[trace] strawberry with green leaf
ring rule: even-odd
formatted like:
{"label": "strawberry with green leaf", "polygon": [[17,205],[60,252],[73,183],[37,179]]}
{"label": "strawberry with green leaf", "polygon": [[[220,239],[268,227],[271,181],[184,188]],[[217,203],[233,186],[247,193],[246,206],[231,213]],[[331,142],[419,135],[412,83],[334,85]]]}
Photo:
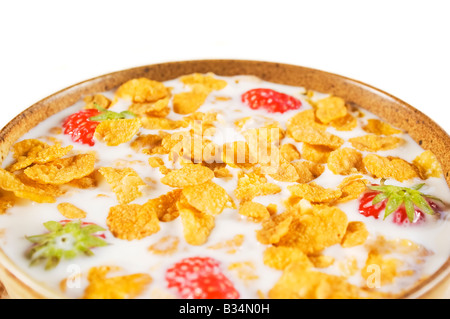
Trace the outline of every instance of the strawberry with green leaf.
{"label": "strawberry with green leaf", "polygon": [[123,111],[119,113],[105,109],[94,103],[96,108],[92,109],[85,109],[72,114],[65,119],[62,125],[64,130],[64,134],[71,136],[71,137],[74,142],[85,144],[92,146],[95,144],[94,139],[94,135],[96,128],[101,121],[108,120],[116,120],[128,118],[137,116],[135,114],[129,111]]}
{"label": "strawberry with green leaf", "polygon": [[44,223],[44,227],[49,231],[43,234],[25,237],[34,244],[26,254],[27,258],[31,259],[31,265],[35,265],[45,261],[45,269],[48,270],[57,266],[61,259],[72,259],[82,254],[89,256],[93,256],[92,248],[108,245],[101,233],[105,229],[93,223],[87,223],[77,220],[75,221],[49,221]]}
{"label": "strawberry with green leaf", "polygon": [[367,190],[360,199],[359,212],[363,215],[367,217],[371,216],[377,219],[384,209],[384,215],[383,219],[386,219],[389,215],[393,214],[393,222],[397,224],[414,224],[419,223],[425,220],[425,215],[435,215],[440,209],[438,203],[443,203],[440,199],[434,196],[422,193],[420,190],[425,184],[419,184],[410,188],[391,185],[386,185],[384,179],[382,179],[380,185],[369,185]]}

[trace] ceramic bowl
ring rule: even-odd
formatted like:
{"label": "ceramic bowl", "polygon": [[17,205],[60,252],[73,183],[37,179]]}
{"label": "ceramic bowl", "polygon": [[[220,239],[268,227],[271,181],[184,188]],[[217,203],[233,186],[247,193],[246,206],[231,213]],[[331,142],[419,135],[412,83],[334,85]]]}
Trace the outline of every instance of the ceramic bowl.
{"label": "ceramic bowl", "polygon": [[[72,105],[84,96],[98,92],[110,90],[130,79],[140,77],[146,77],[159,81],[164,81],[195,72],[202,73],[212,72],[218,75],[230,76],[235,75],[254,75],[271,82],[304,87],[313,90],[332,94],[344,98],[349,105],[353,104],[369,110],[391,124],[404,130],[421,146],[432,151],[440,161],[446,181],[450,186],[450,137],[442,128],[421,112],[399,99],[383,91],[356,80],[319,70],[293,65],[259,61],[237,60],[196,60],[164,63],[138,67],[103,75],[74,85],[58,92],[36,103],[18,115],[0,131],[0,161],[3,162],[13,143],[29,130],[48,117]],[[56,298],[60,296],[42,286],[38,281],[28,276],[20,269],[0,250],[0,279],[11,298]],[[405,293],[401,298],[450,298],[450,259],[435,273]]]}

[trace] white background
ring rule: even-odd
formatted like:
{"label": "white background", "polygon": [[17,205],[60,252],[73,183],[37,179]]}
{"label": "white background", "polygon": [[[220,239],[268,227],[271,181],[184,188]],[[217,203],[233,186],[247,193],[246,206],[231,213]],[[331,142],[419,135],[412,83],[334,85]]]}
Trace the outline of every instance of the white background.
{"label": "white background", "polygon": [[0,1],[0,128],[20,112],[39,100],[65,87],[102,74],[142,65],[178,60],[228,58],[275,61],[315,68],[357,79],[390,93],[424,112],[450,133],[449,111],[450,107],[450,1],[444,0],[413,1],[391,0],[366,1],[362,0],[306,1],[195,0],[121,1]]}

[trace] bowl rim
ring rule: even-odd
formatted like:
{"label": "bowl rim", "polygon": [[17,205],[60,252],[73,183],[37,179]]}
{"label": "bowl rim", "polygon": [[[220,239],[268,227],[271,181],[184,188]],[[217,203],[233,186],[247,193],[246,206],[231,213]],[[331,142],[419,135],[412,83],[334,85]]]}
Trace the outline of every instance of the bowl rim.
{"label": "bowl rim", "polygon": [[[314,68],[291,64],[269,61],[238,59],[194,59],[192,60],[170,61],[138,66],[119,70],[92,77],[61,89],[52,94],[41,99],[25,109],[9,121],[0,131],[0,146],[4,145],[14,131],[14,127],[20,122],[27,113],[33,112],[43,107],[48,107],[54,99],[63,97],[66,95],[83,88],[89,88],[94,85],[116,76],[145,72],[153,69],[164,68],[173,68],[180,65],[190,65],[194,70],[196,66],[203,65],[215,65],[213,64],[226,65],[232,63],[250,66],[248,67],[259,65],[275,68],[296,69],[316,73],[326,78],[344,81],[349,84],[360,88],[390,101],[395,105],[415,113],[423,119],[423,125],[431,126],[450,146],[450,136],[435,122],[426,115],[409,104],[387,92],[366,83],[338,74],[329,72]],[[32,289],[32,291],[45,298],[69,298],[63,294],[55,291],[27,273],[13,262],[0,246],[0,268],[16,278],[23,284]],[[403,293],[398,297],[409,299],[419,298],[450,276],[450,255],[446,261],[438,270]],[[445,180],[450,188],[450,177],[448,175]],[[228,75],[212,71],[207,71],[219,75]],[[254,75],[245,73],[233,75]],[[3,156],[0,160],[0,164],[4,161]],[[64,108],[71,106],[73,104],[67,104]],[[269,80],[267,80],[276,83],[283,83]],[[165,79],[169,80],[175,77]]]}

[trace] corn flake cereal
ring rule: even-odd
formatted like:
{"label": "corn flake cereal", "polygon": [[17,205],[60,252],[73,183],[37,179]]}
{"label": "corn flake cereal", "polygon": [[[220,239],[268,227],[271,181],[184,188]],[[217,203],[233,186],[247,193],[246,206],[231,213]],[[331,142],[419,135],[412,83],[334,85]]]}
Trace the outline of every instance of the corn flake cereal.
{"label": "corn flake cereal", "polygon": [[170,96],[165,98],[161,99],[154,102],[142,103],[134,103],[129,106],[128,111],[141,116],[160,117],[166,117],[170,112],[169,101],[170,103]]}
{"label": "corn flake cereal", "polygon": [[212,230],[215,226],[215,216],[203,213],[194,208],[187,205],[179,205],[180,217],[182,222],[184,238],[188,244],[197,246],[206,243],[210,234]]}
{"label": "corn flake cereal", "polygon": [[295,160],[299,160],[301,158],[301,154],[300,153],[297,149],[295,145],[288,143],[286,144],[281,145],[280,150],[281,154],[286,161],[291,162]]}
{"label": "corn flake cereal", "polygon": [[322,130],[310,127],[297,127],[291,134],[294,139],[298,142],[309,143],[307,144],[329,147],[327,148],[335,149],[339,148],[344,142],[342,138]]}
{"label": "corn flake cereal", "polygon": [[189,114],[194,112],[198,110],[202,106],[209,94],[209,90],[208,90],[201,86],[195,86],[192,91],[187,92],[183,92],[175,94],[173,98],[173,109],[175,113],[182,114]]}
{"label": "corn flake cereal", "polygon": [[358,125],[357,119],[352,114],[348,113],[344,116],[331,121],[329,124],[338,131],[350,131],[356,128]]}
{"label": "corn flake cereal", "polygon": [[341,197],[338,200],[339,203],[347,202],[348,201],[357,199],[363,193],[367,190],[367,186],[368,182],[365,178],[364,180],[361,175],[352,175],[345,178],[338,186],[342,193]]}
{"label": "corn flake cereal", "polygon": [[293,247],[287,247],[279,246],[281,247],[269,246],[264,252],[263,257],[263,261],[265,265],[276,269],[281,270],[285,269],[289,264],[294,263],[301,264],[302,267],[309,268],[313,266],[307,255],[301,250],[297,248]]}
{"label": "corn flake cereal", "polygon": [[70,203],[64,202],[57,205],[57,207],[58,211],[65,217],[69,219],[81,219],[86,217],[87,216],[86,212],[74,205]]}
{"label": "corn flake cereal", "polygon": [[114,236],[120,239],[129,240],[140,239],[151,235],[158,232],[160,229],[159,221],[155,212],[147,205],[131,204],[121,204],[116,206],[110,207],[106,222],[109,229]]}
{"label": "corn flake cereal", "polygon": [[322,123],[327,124],[333,121],[343,117],[347,114],[347,107],[345,106],[345,102],[342,98],[331,96],[319,100],[315,102],[316,110],[316,116]]}
{"label": "corn flake cereal", "polygon": [[206,183],[188,186],[183,188],[182,193],[186,199],[189,204],[197,209],[203,213],[211,215],[216,215],[220,214],[230,201],[232,201],[230,197],[224,188],[215,183],[211,181],[207,181]]}
{"label": "corn flake cereal", "polygon": [[238,177],[238,182],[237,187],[234,192],[236,197],[240,200],[244,201],[251,200],[257,196],[267,195],[274,194],[281,192],[281,188],[277,185],[272,183],[268,183],[265,177],[256,173],[251,173],[247,174],[243,173]]}
{"label": "corn flake cereal", "polygon": [[132,168],[125,168],[121,169],[108,167],[101,167],[99,171],[110,185],[113,191],[116,195],[118,200],[120,204],[126,204],[131,202],[142,195],[141,188],[147,184],[143,181],[140,177]]}
{"label": "corn flake cereal", "polygon": [[166,174],[161,180],[162,183],[172,187],[181,187],[197,185],[205,183],[214,178],[214,172],[207,167],[203,166],[199,164],[185,164],[181,169],[173,170]]}
{"label": "corn flake cereal", "polygon": [[420,175],[422,179],[426,179],[430,177],[439,177],[443,174],[442,169],[435,155],[431,151],[427,150],[418,155],[413,161],[413,164],[419,169]]}
{"label": "corn flake cereal", "polygon": [[102,94],[97,94],[93,95],[90,95],[83,98],[83,100],[85,103],[84,109],[94,109],[100,107],[106,109],[107,109],[111,106],[112,102],[111,100]]}
{"label": "corn flake cereal", "polygon": [[169,90],[165,86],[163,83],[145,78],[136,78],[128,81],[121,85],[116,91],[116,97],[119,98],[130,100],[136,103],[140,103],[151,102],[164,98],[170,94]]}
{"label": "corn flake cereal", "polygon": [[138,118],[131,118],[133,119],[128,119],[108,120],[102,121],[96,128],[94,136],[99,140],[105,142],[109,146],[115,146],[129,141],[136,135],[139,130],[141,126],[141,120]]}
{"label": "corn flake cereal", "polygon": [[384,151],[394,149],[400,146],[405,142],[402,138],[394,136],[382,136],[371,134],[367,134],[367,135],[351,138],[348,140],[352,145],[355,148],[361,151],[367,151],[371,152]]}
{"label": "corn flake cereal", "polygon": [[328,168],[335,174],[340,175],[347,175],[364,171],[363,158],[361,153],[352,148],[346,148],[340,148],[330,153],[327,163]]}
{"label": "corn flake cereal", "polygon": [[327,163],[329,155],[329,154],[334,150],[330,148],[325,146],[316,145],[312,145],[307,143],[303,143],[302,150],[302,158],[316,163]]}
{"label": "corn flake cereal", "polygon": [[163,222],[168,222],[173,220],[179,216],[179,210],[178,212],[177,202],[181,199],[182,189],[177,189],[168,192],[156,198],[148,200],[145,204],[150,209],[155,212],[159,220]]}
{"label": "corn flake cereal", "polygon": [[279,240],[277,246],[297,247],[307,254],[311,254],[319,252],[328,247],[340,243],[346,231],[348,222],[346,213],[334,206],[321,205],[319,206],[314,206],[310,213],[301,214],[295,217],[290,225],[288,233]]}
{"label": "corn flake cereal", "polygon": [[292,117],[288,120],[286,124],[288,136],[293,134],[291,133],[299,128],[308,127],[319,130],[326,130],[327,126],[321,123],[316,119],[314,109],[311,109],[298,112]]}
{"label": "corn flake cereal", "polygon": [[0,215],[5,214],[6,211],[13,206],[16,202],[16,197],[13,192],[5,191],[1,189],[0,190]]}
{"label": "corn flake cereal", "polygon": [[364,244],[369,234],[366,227],[364,223],[359,221],[353,221],[348,223],[347,229],[344,236],[343,237],[341,242],[341,246],[345,248],[351,247]]}
{"label": "corn flake cereal", "polygon": [[111,277],[107,275],[112,271],[116,271],[121,270],[117,267],[101,266],[91,268],[88,275],[89,284],[84,292],[83,299],[130,299],[136,297],[143,292],[152,281],[152,279],[150,275],[143,273],[137,273],[129,275]]}
{"label": "corn flake cereal", "polygon": [[171,120],[171,119],[152,116],[146,116],[140,118],[141,123],[143,128],[150,130],[154,130],[158,129],[165,130],[173,130],[181,128],[187,127],[187,123],[185,121],[179,120]]}
{"label": "corn flake cereal", "polygon": [[307,269],[301,264],[293,263],[286,267],[282,275],[273,288],[268,293],[269,298],[276,299],[356,299],[366,295],[360,288],[347,282],[346,278]]}
{"label": "corn flake cereal", "polygon": [[398,134],[402,133],[402,131],[394,128],[389,124],[378,119],[368,119],[366,125],[362,127],[364,131],[374,134],[379,135],[389,135]]}
{"label": "corn flake cereal", "polygon": [[307,184],[300,184],[290,185],[287,187],[291,194],[298,197],[303,198],[313,203],[325,203],[332,202],[338,199],[342,194],[342,190],[338,189],[325,188],[313,182]]}
{"label": "corn flake cereal", "polygon": [[201,85],[202,86],[209,90],[220,90],[226,87],[228,83],[224,80],[218,79],[213,76],[213,74],[209,74],[205,75],[199,73],[195,73],[193,74],[180,77],[180,81],[185,84],[191,86]]}
{"label": "corn flake cereal", "polygon": [[268,219],[265,219],[262,223],[262,228],[256,232],[256,236],[257,240],[261,243],[266,245],[271,244],[275,244],[279,242],[281,238],[287,234],[289,230],[290,225],[293,220],[293,216],[285,212],[281,214],[272,216]]}
{"label": "corn flake cereal", "polygon": [[270,217],[270,214],[267,208],[263,204],[255,202],[250,201],[246,201],[240,205],[238,212],[239,214],[250,218],[250,219],[258,222]]}
{"label": "corn flake cereal", "polygon": [[44,164],[52,161],[62,157],[66,155],[72,150],[73,146],[62,147],[58,144],[53,145],[51,146],[45,143],[35,139],[30,139],[28,140],[24,140],[15,144],[14,147],[14,156],[17,160],[8,169],[11,171],[16,171],[27,167],[33,164]]}
{"label": "corn flake cereal", "polygon": [[59,185],[67,183],[75,179],[81,178],[90,174],[94,171],[95,160],[96,158],[94,154],[90,153],[87,153],[59,159],[45,164],[37,164],[25,169],[24,172],[28,177],[40,183],[47,184]]}
{"label": "corn flake cereal", "polygon": [[420,176],[416,167],[405,160],[398,158],[388,157],[384,157],[374,154],[368,154],[363,160],[365,167],[369,173],[378,178],[393,178],[400,182],[414,178]]}

